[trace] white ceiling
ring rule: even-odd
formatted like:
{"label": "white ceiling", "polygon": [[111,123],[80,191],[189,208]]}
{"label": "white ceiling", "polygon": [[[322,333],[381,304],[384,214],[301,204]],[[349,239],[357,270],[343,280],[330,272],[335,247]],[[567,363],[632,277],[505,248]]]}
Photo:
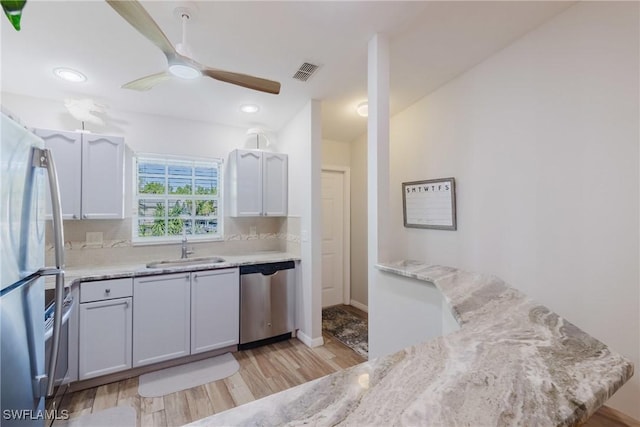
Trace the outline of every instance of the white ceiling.
{"label": "white ceiling", "polygon": [[[171,1],[143,2],[144,6],[174,44],[181,40],[181,23],[174,13],[175,7],[187,5],[196,12],[188,27],[188,39],[195,59],[206,65],[280,81],[282,86],[281,95],[265,94],[204,78],[193,81],[170,80],[145,93],[122,89],[121,85],[134,79],[166,69],[165,57],[156,47],[132,28],[103,1],[28,1],[24,11],[21,32],[14,31],[3,15],[1,21],[1,89],[7,92],[57,100],[88,96],[115,109],[179,117],[244,127],[260,126],[277,131],[312,98],[323,100],[323,138],[349,142],[366,131],[366,120],[356,115],[355,106],[366,98],[367,42],[377,32],[388,33],[391,43],[391,114],[403,109],[570,6],[574,2],[486,2],[366,1],[344,2],[309,1],[289,2],[200,1],[187,3]],[[75,84],[62,81],[53,75],[52,69],[59,66],[74,67],[88,76],[88,82]],[[304,60],[321,65],[321,69],[305,84],[291,78]],[[253,102],[261,107],[260,113],[249,115],[239,112],[239,105]]]}

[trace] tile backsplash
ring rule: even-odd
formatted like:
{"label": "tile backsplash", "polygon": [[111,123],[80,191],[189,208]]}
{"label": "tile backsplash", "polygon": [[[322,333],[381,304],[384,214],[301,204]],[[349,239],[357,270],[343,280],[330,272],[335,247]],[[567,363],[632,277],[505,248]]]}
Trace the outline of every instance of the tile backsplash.
{"label": "tile backsplash", "polygon": [[[181,243],[155,245],[135,246],[131,244],[131,218],[121,220],[86,220],[64,221],[65,243],[65,263],[67,267],[76,268],[150,262],[155,260],[180,258]],[[298,255],[300,251],[300,217],[272,218],[234,218],[226,217],[224,223],[224,240],[213,242],[189,242],[187,246],[194,251],[192,257],[216,255],[237,255],[249,252],[270,251],[283,251]],[[49,266],[53,261],[53,253],[51,221],[47,221],[46,240],[46,261]]]}

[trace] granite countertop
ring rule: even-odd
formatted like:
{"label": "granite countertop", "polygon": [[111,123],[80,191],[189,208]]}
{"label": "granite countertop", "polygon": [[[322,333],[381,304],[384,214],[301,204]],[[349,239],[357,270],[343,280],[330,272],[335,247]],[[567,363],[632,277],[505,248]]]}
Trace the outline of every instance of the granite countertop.
{"label": "granite countertop", "polygon": [[[301,257],[284,252],[270,251],[263,251],[238,255],[219,255],[225,262],[213,263],[205,263],[194,265],[177,266],[158,268],[148,268],[144,262],[134,262],[126,264],[118,264],[106,266],[77,268],[73,267],[65,267],[65,286],[69,286],[80,281],[84,282],[120,278],[137,277],[162,274],[239,267],[237,266],[265,263],[289,261],[299,261]],[[55,285],[54,277],[48,277],[45,283],[45,289],[53,289]]]}
{"label": "granite countertop", "polygon": [[510,425],[555,426],[577,425],[583,422],[633,375],[633,365],[602,343],[494,276],[465,272],[451,267],[431,266],[415,260],[377,265],[380,270],[432,283],[442,292],[461,328],[455,332],[301,385],[195,422],[189,426],[255,426],[306,425],[323,426],[342,425],[367,426],[416,425],[435,426],[506,426]]}

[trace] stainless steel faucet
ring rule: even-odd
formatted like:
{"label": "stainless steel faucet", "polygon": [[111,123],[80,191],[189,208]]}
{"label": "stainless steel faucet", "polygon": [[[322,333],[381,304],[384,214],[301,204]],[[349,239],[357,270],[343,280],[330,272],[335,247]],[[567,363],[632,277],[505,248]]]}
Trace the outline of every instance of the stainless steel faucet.
{"label": "stainless steel faucet", "polygon": [[181,250],[181,259],[185,259],[188,258],[188,255],[193,254],[193,250],[188,250],[187,244],[186,229],[185,227],[183,230],[183,236]]}

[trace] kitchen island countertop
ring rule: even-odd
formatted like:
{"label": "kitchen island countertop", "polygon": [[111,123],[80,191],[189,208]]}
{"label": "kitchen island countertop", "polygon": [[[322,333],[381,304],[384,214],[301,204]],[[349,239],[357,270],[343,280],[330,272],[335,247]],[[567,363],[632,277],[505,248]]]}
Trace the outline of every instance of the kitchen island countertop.
{"label": "kitchen island countertop", "polygon": [[577,425],[585,421],[617,390],[633,375],[633,366],[629,361],[577,327],[494,276],[470,273],[449,267],[428,265],[418,261],[401,261],[376,265],[379,270],[409,277],[434,284],[442,293],[461,328],[455,332],[364,363],[194,422],[189,426],[261,426],[302,425],[327,426],[337,425],[372,426],[410,425],[441,426],[494,426],[527,425],[554,426]]}

